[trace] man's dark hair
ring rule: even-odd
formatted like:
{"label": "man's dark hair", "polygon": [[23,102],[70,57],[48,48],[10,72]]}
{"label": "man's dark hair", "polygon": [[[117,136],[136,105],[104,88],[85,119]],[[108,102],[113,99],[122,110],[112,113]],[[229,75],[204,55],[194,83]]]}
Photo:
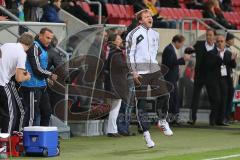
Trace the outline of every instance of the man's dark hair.
{"label": "man's dark hair", "polygon": [[182,43],[184,40],[185,42],[185,37],[183,35],[179,34],[177,35],[176,35],[172,38],[172,42],[175,43],[177,42]]}
{"label": "man's dark hair", "polygon": [[226,36],[226,41],[228,41],[234,39],[236,37],[234,35],[228,32]]}
{"label": "man's dark hair", "polygon": [[213,35],[217,35],[217,33],[215,29],[209,28],[206,30],[206,34],[208,32],[213,32],[215,34]]}
{"label": "man's dark hair", "polygon": [[46,27],[45,27],[40,30],[40,34],[43,34],[48,31],[48,32],[52,33],[54,32],[50,29]]}

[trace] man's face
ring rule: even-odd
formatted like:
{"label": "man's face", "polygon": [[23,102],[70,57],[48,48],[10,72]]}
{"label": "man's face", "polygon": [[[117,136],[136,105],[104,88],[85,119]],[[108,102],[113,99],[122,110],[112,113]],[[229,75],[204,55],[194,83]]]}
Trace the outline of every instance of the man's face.
{"label": "man's face", "polygon": [[219,36],[217,36],[216,41],[217,47],[222,50],[225,48],[225,37],[221,35]]}
{"label": "man's face", "polygon": [[233,46],[234,44],[234,39],[231,39],[225,42],[230,46]]}
{"label": "man's face", "polygon": [[119,48],[122,44],[122,38],[118,35],[117,34],[116,40],[114,42]]}
{"label": "man's face", "polygon": [[49,46],[52,40],[54,35],[52,35],[54,34],[48,31],[47,31],[44,33],[39,35],[39,39],[44,46],[47,47]]}
{"label": "man's face", "polygon": [[206,39],[209,44],[213,44],[215,41],[215,36],[213,31],[207,31],[206,34]]}
{"label": "man's face", "polygon": [[176,46],[175,44],[176,49],[181,49],[183,47],[184,43],[184,41],[182,42],[176,42]]}
{"label": "man's face", "polygon": [[145,12],[143,13],[142,14],[142,18],[139,22],[141,23],[139,24],[142,24],[148,28],[151,28],[153,23],[153,21],[152,16],[150,12]]}
{"label": "man's face", "polygon": [[61,0],[57,0],[59,1],[55,2],[55,4],[60,10],[61,6]]}
{"label": "man's face", "polygon": [[32,45],[27,46],[29,45],[23,45],[24,50],[27,54],[27,52],[31,46]]}

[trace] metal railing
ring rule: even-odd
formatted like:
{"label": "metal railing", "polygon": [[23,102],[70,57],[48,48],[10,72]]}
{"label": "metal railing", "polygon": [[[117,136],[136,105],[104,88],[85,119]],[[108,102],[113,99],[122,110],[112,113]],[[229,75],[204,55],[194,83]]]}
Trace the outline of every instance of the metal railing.
{"label": "metal railing", "polygon": [[10,12],[6,9],[4,7],[0,6],[0,11],[4,14],[10,18],[15,21],[19,21],[19,18]]}
{"label": "metal railing", "polygon": [[89,4],[98,5],[98,24],[102,24],[102,4],[99,2],[94,2],[89,0],[85,0],[85,2],[87,2]]}

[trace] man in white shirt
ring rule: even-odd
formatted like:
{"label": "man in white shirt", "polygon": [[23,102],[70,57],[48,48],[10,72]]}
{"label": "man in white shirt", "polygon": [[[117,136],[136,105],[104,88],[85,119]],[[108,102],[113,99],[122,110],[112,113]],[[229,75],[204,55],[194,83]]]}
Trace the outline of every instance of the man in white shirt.
{"label": "man in white shirt", "polygon": [[15,80],[18,82],[22,82],[30,79],[30,74],[25,70],[26,56],[26,52],[32,44],[34,39],[32,35],[28,33],[24,33],[18,40],[18,43],[6,43],[0,47],[0,72],[1,70],[0,79],[0,118],[1,116],[0,124],[2,133],[10,133],[14,130],[18,130],[21,129],[21,122],[19,122],[19,129],[16,125],[17,121],[17,110],[16,106],[20,104],[19,109],[21,113],[21,121],[23,118],[24,111],[16,89],[15,84],[11,79],[15,74]]}
{"label": "man in white shirt", "polygon": [[[170,136],[174,134],[169,127],[168,123],[166,120],[168,112],[169,102],[169,92],[174,88],[171,84],[162,79],[162,76],[159,65],[156,59],[158,51],[159,45],[159,33],[152,29],[152,25],[153,21],[151,13],[149,10],[145,9],[137,13],[136,17],[140,24],[139,26],[134,29],[128,34],[126,39],[127,43],[127,53],[129,57],[133,76],[136,86],[136,94],[138,99],[137,106],[137,113],[138,119],[140,126],[143,131],[143,135],[145,139],[148,148],[151,148],[155,146],[155,144],[151,138],[149,131],[149,122],[146,111],[146,108],[147,88],[149,84],[151,87],[151,97],[157,97],[157,106],[156,111],[158,115],[158,121],[157,125],[165,135]],[[161,96],[161,102],[159,98]],[[162,100],[164,104],[161,104]],[[161,107],[161,112],[159,111]]]}
{"label": "man in white shirt", "polygon": [[233,92],[231,88],[232,88],[232,69],[235,68],[236,68],[236,60],[237,54],[230,52],[226,47],[225,36],[223,35],[218,35],[216,39],[216,43],[219,55],[220,58],[222,62],[221,67],[220,89],[221,95],[221,102],[218,111],[216,121],[216,125],[224,126],[228,126],[230,124],[226,123],[226,118],[229,118],[225,115],[229,115],[229,111],[231,114],[231,110],[232,106],[230,105],[233,98],[232,93],[230,93],[228,92]]}
{"label": "man in white shirt", "polygon": [[197,116],[197,111],[199,104],[201,90],[205,85],[210,105],[211,112],[209,118],[209,124],[212,126],[216,125],[217,112],[220,105],[220,73],[221,59],[219,59],[218,52],[217,48],[215,44],[215,40],[216,32],[212,29],[207,29],[206,32],[206,40],[204,41],[197,41],[195,45],[193,46],[196,54],[196,59],[195,70],[194,83],[193,96],[192,100],[191,109],[190,121],[187,122],[192,125],[196,124]]}

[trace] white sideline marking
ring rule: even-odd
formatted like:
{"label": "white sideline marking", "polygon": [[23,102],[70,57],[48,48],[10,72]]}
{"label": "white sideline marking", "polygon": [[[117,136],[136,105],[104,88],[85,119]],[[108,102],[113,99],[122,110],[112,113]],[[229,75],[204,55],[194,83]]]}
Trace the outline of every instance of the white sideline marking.
{"label": "white sideline marking", "polygon": [[231,158],[240,157],[240,154],[235,154],[237,155],[232,155],[221,157],[214,158],[204,159],[202,160],[218,160],[227,159]]}

